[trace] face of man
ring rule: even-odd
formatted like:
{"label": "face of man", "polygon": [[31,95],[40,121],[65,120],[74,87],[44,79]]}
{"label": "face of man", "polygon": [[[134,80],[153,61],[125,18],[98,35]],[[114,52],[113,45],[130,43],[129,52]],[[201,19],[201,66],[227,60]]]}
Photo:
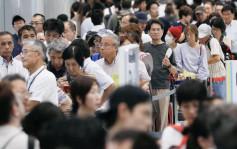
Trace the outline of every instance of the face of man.
{"label": "face of man", "polygon": [[130,16],[128,15],[127,15],[123,17],[122,20],[121,27],[125,26],[131,23],[129,23]]}
{"label": "face of man", "polygon": [[36,35],[34,31],[32,30],[24,30],[23,29],[22,34],[20,41],[21,46],[23,46],[22,43],[22,41],[27,40],[32,40],[36,39]]}
{"label": "face of man", "polygon": [[26,83],[22,80],[18,79],[17,80],[13,80],[11,83],[12,87],[13,85],[13,90],[15,97],[19,98],[20,102],[21,100],[23,104],[25,109],[26,109],[26,108],[28,105],[29,99],[28,101],[29,97],[29,96]]}
{"label": "face of man", "polygon": [[186,24],[190,24],[192,17],[191,15],[186,15],[188,16],[184,16],[184,20]]}
{"label": "face of man", "polygon": [[38,16],[32,17],[30,24],[35,28],[37,33],[39,32],[43,32],[43,22],[44,24],[42,17],[37,15]]}
{"label": "face of man", "polygon": [[213,11],[212,5],[211,5],[208,3],[207,2],[204,6],[206,11],[207,16],[209,16]]}
{"label": "face of man", "polygon": [[64,28],[63,36],[68,40],[72,42],[75,38],[76,34],[76,31],[72,31],[70,27],[68,22],[65,22],[64,24],[65,30]]}
{"label": "face of man", "polygon": [[45,41],[45,37],[43,32],[39,32],[38,34],[37,32],[37,39],[43,42]]}
{"label": "face of man", "polygon": [[222,17],[224,21],[227,25],[230,24],[234,17],[234,13],[233,15],[230,10],[225,10],[227,11],[223,11],[222,16]]}
{"label": "face of man", "polygon": [[222,5],[216,5],[215,10],[217,12],[221,15],[222,15],[222,11],[223,7]]}
{"label": "face of man", "polygon": [[63,64],[62,53],[54,51],[55,50],[51,50],[51,52],[49,53],[51,64],[56,70],[60,70],[61,69]]}
{"label": "face of man", "polygon": [[163,28],[162,30],[160,24],[158,24],[154,23],[153,25],[152,23],[150,30],[148,32],[149,34],[153,41],[154,40],[160,40],[163,34]]}
{"label": "face of man", "polygon": [[7,34],[7,35],[0,36],[0,54],[5,60],[6,58],[6,60],[11,58],[11,54],[14,47],[14,43],[12,37],[12,36]]}
{"label": "face of man", "polygon": [[39,55],[40,52],[37,50],[39,49],[35,50],[35,46],[33,46],[29,44],[24,44],[22,48],[22,61],[23,65],[26,69],[31,70],[33,68],[34,68],[35,65],[38,61],[40,56]]}
{"label": "face of man", "polygon": [[21,27],[25,26],[25,22],[22,20],[17,20],[19,21],[15,21],[13,27],[15,31],[15,32],[18,36],[18,32]]}
{"label": "face of man", "polygon": [[102,39],[102,40],[100,44],[101,46],[101,53],[100,53],[102,57],[104,57],[105,59],[112,58],[110,57],[116,56],[117,48],[118,48],[116,44],[115,46],[113,42],[113,37],[105,37],[103,38]]}
{"label": "face of man", "polygon": [[203,23],[207,18],[207,14],[204,12],[198,12],[197,14],[196,12],[196,17],[198,22]]}
{"label": "face of man", "polygon": [[147,102],[145,103],[141,103],[136,105],[130,113],[130,115],[127,120],[125,125],[127,125],[127,128],[136,129],[134,130],[143,131],[147,132],[152,123],[152,109],[151,105]]}
{"label": "face of man", "polygon": [[159,15],[158,5],[156,4],[152,4],[149,11],[148,11],[152,18],[157,18]]}
{"label": "face of man", "polygon": [[206,36],[202,38],[199,38],[199,42],[202,44],[205,44],[208,39],[209,39],[209,35]]}
{"label": "face of man", "polygon": [[145,28],[147,24],[147,22],[139,22],[138,24],[142,31],[144,31]]}
{"label": "face of man", "polygon": [[139,6],[140,10],[146,12],[146,1],[143,1]]}
{"label": "face of man", "polygon": [[55,31],[45,31],[45,39],[48,45],[53,39],[58,38],[56,39],[60,38],[60,34]]}

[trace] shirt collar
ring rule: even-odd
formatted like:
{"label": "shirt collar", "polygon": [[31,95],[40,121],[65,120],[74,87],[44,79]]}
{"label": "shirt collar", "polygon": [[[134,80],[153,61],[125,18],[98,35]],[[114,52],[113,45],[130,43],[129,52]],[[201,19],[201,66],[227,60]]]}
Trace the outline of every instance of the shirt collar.
{"label": "shirt collar", "polygon": [[83,68],[81,69],[85,70],[85,69],[90,62],[92,61],[90,57],[89,57],[85,59],[83,64]]}
{"label": "shirt collar", "polygon": [[29,79],[34,78],[43,68],[44,70],[44,65],[41,66],[41,67],[32,74],[30,75]]}
{"label": "shirt collar", "polygon": [[[2,62],[2,66],[4,63],[8,64],[7,60],[5,60],[1,55],[0,58],[0,62]],[[12,56],[10,63],[9,61],[9,64],[13,65],[14,59]]]}
{"label": "shirt collar", "polygon": [[[113,61],[112,65],[114,65],[117,61],[117,59],[118,55],[117,54]],[[104,57],[104,61],[107,66],[108,64],[108,63],[106,59]]]}
{"label": "shirt collar", "polygon": [[51,61],[49,61],[48,66],[48,70],[57,72],[62,71],[66,71],[66,66],[65,68],[64,62],[60,70],[58,71],[52,66]]}

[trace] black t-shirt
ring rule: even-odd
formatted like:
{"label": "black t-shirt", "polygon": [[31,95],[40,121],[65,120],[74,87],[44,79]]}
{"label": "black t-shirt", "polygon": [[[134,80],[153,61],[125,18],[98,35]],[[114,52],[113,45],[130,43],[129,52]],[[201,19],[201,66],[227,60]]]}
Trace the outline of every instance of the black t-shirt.
{"label": "black t-shirt", "polygon": [[[171,47],[165,43],[164,43],[157,45],[153,45],[150,42],[143,44],[143,48],[144,52],[147,52],[151,54],[153,59],[153,70],[151,78],[152,89],[168,89],[170,88],[169,77],[170,72],[169,71],[166,67],[167,66],[162,65],[162,62],[165,57],[166,51]],[[172,54],[169,58],[170,62],[173,66],[176,66],[175,56],[173,51]]]}

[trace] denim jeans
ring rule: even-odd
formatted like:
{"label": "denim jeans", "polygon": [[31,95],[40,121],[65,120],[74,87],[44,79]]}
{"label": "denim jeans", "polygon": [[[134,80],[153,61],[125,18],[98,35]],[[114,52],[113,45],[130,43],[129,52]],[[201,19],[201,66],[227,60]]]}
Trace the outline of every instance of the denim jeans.
{"label": "denim jeans", "polygon": [[214,82],[213,85],[213,90],[215,94],[215,96],[218,96],[226,100],[227,95],[226,94],[226,81],[216,81],[218,82]]}

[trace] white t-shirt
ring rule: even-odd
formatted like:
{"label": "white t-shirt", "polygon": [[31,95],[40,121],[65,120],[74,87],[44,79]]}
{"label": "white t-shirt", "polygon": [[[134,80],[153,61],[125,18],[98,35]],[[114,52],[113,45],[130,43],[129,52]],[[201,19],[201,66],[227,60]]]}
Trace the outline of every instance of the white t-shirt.
{"label": "white t-shirt", "polygon": [[50,72],[42,66],[40,68],[31,75],[30,76],[27,82],[27,86],[28,90],[31,95],[32,96],[28,99],[31,100],[42,102],[46,102],[47,101],[52,103],[57,106],[58,106],[58,91],[57,86],[56,79],[53,73]]}
{"label": "white t-shirt", "polygon": [[[0,148],[2,149],[4,147],[6,149],[28,149],[28,135],[20,129],[16,127],[9,125],[4,125],[0,127]],[[39,142],[36,138],[34,144],[34,149],[39,149]]]}
{"label": "white t-shirt", "polygon": [[12,59],[8,64],[7,61],[5,59],[0,56],[0,81],[6,76],[10,74],[18,74],[25,78],[26,80],[29,76],[29,73],[27,69],[24,68],[22,62],[18,60],[14,59]]}

